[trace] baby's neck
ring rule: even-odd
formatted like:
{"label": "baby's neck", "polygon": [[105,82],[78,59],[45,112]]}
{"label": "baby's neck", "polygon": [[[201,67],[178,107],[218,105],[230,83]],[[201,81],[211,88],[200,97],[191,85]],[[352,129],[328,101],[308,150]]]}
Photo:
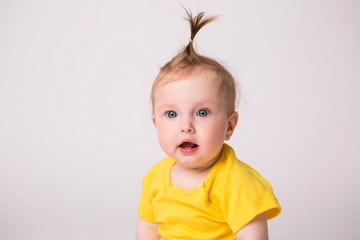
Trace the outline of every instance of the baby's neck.
{"label": "baby's neck", "polygon": [[171,175],[171,182],[173,186],[176,186],[182,189],[186,190],[190,190],[195,188],[199,186],[206,178],[212,167],[214,163],[212,165],[205,168],[198,168],[200,169],[192,168],[184,168],[177,163],[175,163],[171,170],[170,177]]}

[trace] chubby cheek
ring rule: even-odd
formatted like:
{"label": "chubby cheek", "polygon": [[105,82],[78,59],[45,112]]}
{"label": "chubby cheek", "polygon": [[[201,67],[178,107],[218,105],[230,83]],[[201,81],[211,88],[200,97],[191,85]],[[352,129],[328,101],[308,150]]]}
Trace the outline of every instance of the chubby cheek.
{"label": "chubby cheek", "polygon": [[173,129],[165,124],[161,124],[161,122],[160,121],[156,128],[157,132],[158,140],[161,147],[165,153],[169,154],[169,151],[173,148],[175,139],[174,141],[173,137],[174,137]]}
{"label": "chubby cheek", "polygon": [[204,129],[202,129],[202,132],[203,140],[206,141],[206,145],[212,148],[221,148],[223,144],[226,133],[226,127],[221,124],[217,125],[218,124],[213,124],[213,125],[208,127]]}

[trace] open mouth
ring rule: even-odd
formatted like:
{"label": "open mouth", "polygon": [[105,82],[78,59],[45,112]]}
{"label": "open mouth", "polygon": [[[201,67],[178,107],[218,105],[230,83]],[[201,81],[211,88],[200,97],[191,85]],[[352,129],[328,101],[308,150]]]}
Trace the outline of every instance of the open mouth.
{"label": "open mouth", "polygon": [[186,141],[184,142],[179,145],[179,149],[183,152],[192,152],[196,151],[199,146],[197,144],[190,142]]}
{"label": "open mouth", "polygon": [[180,144],[180,147],[185,149],[189,149],[193,148],[198,147],[198,145],[190,142],[182,142],[184,143]]}

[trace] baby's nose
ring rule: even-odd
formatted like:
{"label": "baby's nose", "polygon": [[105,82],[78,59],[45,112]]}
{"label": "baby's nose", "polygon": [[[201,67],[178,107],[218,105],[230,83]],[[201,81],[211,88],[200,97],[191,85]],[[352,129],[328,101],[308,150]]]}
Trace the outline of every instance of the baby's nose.
{"label": "baby's nose", "polygon": [[195,130],[192,124],[190,123],[192,122],[186,122],[182,125],[181,132],[184,133],[194,133],[195,131]]}

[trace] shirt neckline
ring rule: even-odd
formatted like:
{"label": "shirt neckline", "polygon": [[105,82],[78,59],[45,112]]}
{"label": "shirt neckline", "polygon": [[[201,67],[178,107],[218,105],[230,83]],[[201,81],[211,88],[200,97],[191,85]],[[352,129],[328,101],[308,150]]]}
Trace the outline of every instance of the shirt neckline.
{"label": "shirt neckline", "polygon": [[207,183],[209,183],[212,178],[219,167],[220,163],[225,160],[224,159],[227,154],[226,153],[225,154],[226,150],[225,143],[222,149],[222,152],[219,158],[214,164],[211,168],[204,181],[201,182],[199,186],[189,190],[186,190],[176,186],[172,185],[170,175],[172,167],[175,165],[176,162],[177,161],[168,156],[166,157],[170,163],[164,168],[163,175],[163,183],[169,191],[170,191],[175,194],[179,195],[188,196],[196,194],[203,188],[208,189]]}

